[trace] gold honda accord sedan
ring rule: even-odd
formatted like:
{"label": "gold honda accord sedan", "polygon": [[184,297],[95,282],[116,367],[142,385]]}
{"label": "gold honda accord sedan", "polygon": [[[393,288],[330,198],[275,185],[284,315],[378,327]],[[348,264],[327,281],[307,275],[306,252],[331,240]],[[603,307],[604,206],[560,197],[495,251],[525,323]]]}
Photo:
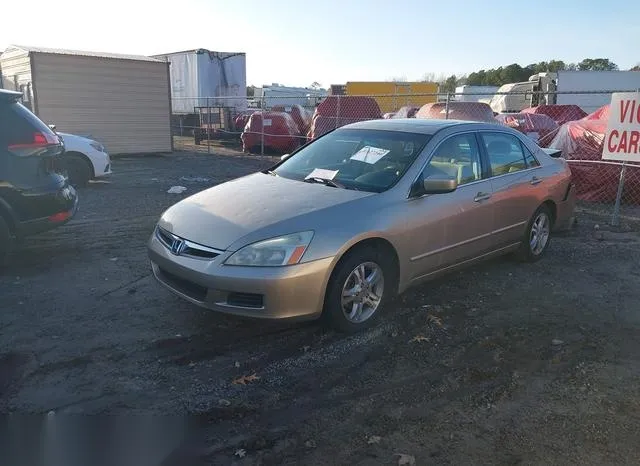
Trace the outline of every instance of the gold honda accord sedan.
{"label": "gold honda accord sedan", "polygon": [[513,253],[524,261],[536,261],[546,253],[552,232],[569,227],[575,206],[575,190],[568,164],[556,152],[541,149],[528,137],[512,129],[493,124],[445,120],[391,119],[361,122],[341,127],[286,155],[270,169],[214,186],[176,203],[162,214],[148,246],[154,276],[168,289],[192,303],[216,311],[258,318],[324,318],[337,329],[350,333],[371,326],[394,295],[437,276],[498,255]]}

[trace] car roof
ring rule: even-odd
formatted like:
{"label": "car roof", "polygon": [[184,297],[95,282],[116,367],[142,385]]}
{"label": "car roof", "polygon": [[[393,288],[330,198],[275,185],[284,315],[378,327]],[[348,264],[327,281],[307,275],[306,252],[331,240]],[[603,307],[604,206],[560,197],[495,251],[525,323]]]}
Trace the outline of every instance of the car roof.
{"label": "car roof", "polygon": [[405,119],[386,119],[370,120],[349,124],[341,127],[347,129],[369,129],[378,130],[397,131],[432,135],[443,129],[460,125],[460,129],[471,130],[495,129],[496,125],[491,123],[476,122],[472,121],[429,119],[407,118]]}
{"label": "car roof", "polygon": [[2,89],[0,89],[0,102],[15,102],[21,98],[23,93]]}

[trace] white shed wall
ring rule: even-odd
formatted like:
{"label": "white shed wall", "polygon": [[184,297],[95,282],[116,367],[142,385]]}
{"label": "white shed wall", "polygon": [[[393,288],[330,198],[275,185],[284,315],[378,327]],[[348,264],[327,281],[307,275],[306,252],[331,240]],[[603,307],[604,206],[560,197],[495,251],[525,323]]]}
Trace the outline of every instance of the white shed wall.
{"label": "white shed wall", "polygon": [[111,153],[167,152],[173,150],[170,129],[170,105],[167,63],[86,56],[42,53],[33,53],[33,66],[32,71],[38,116],[48,124],[55,124],[60,131],[81,135],[88,135],[104,144]]}

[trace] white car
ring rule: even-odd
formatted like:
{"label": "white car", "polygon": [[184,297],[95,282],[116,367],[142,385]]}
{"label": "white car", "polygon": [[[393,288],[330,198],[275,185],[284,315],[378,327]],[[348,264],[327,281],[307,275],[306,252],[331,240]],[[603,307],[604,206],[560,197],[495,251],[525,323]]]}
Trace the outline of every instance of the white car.
{"label": "white car", "polygon": [[86,137],[60,132],[56,133],[62,137],[65,147],[65,152],[63,156],[65,166],[67,170],[71,184],[78,186],[85,186],[89,180],[103,177],[111,174],[111,162],[110,157],[105,148],[101,143]]}

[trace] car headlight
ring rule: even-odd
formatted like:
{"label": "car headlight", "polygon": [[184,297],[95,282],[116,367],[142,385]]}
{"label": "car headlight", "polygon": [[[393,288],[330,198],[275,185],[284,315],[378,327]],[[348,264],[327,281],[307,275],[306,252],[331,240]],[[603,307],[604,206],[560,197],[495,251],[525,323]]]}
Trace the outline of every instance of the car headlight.
{"label": "car headlight", "polygon": [[225,262],[226,265],[247,266],[281,266],[298,264],[309,245],[313,237],[313,231],[305,231],[297,233],[290,234],[257,242],[244,247],[232,254]]}
{"label": "car headlight", "polygon": [[101,144],[95,141],[93,141],[89,143],[91,147],[100,152],[104,152],[105,150],[104,146]]}

